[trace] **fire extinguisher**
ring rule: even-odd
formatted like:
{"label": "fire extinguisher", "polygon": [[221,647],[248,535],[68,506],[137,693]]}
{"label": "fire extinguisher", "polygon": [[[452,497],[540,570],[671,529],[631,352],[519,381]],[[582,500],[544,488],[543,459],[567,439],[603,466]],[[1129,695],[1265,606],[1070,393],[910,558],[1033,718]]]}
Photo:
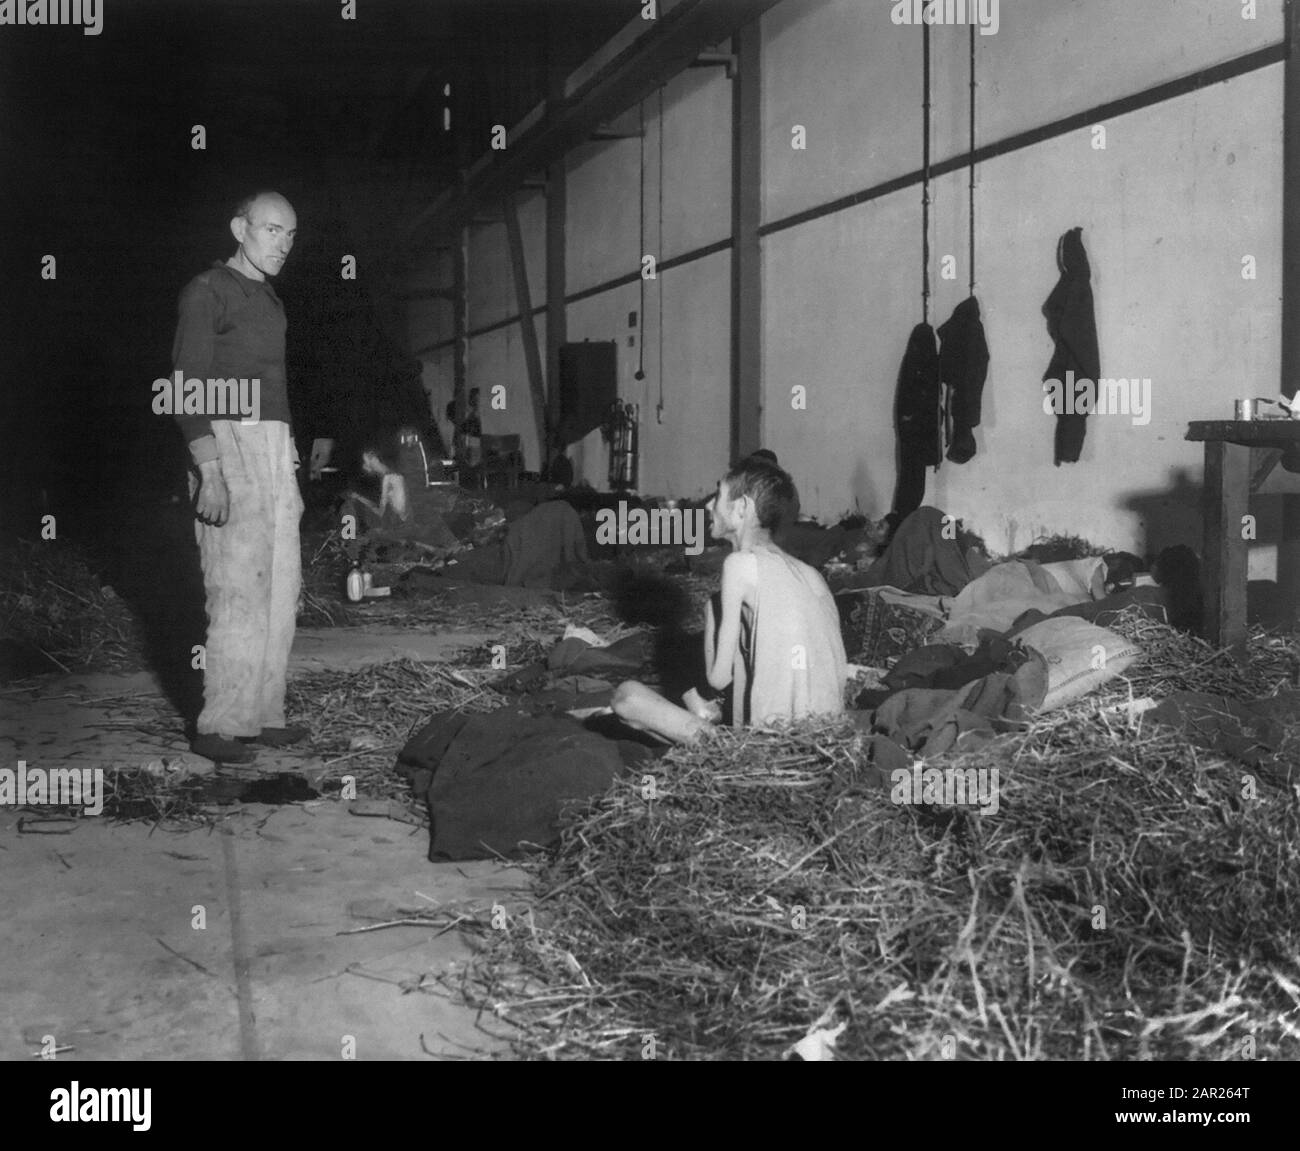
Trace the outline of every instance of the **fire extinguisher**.
{"label": "fire extinguisher", "polygon": [[637,480],[639,441],[639,404],[616,402],[611,409],[607,437],[610,445],[609,480],[611,489],[620,490],[635,489]]}

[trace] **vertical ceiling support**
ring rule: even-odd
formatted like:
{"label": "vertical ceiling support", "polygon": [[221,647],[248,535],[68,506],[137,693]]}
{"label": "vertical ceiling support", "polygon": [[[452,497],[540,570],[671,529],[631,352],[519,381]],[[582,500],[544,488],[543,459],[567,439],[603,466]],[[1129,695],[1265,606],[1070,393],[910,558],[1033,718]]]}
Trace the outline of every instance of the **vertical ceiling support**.
{"label": "vertical ceiling support", "polygon": [[531,398],[541,459],[545,461],[548,455],[547,410],[541,358],[533,314],[520,226],[514,196],[509,196],[502,203],[510,251]]}
{"label": "vertical ceiling support", "polygon": [[[561,442],[562,396],[560,381],[561,348],[567,340],[567,153],[560,153],[546,168],[545,262],[546,267],[546,374],[549,401],[548,418],[551,440],[543,449],[546,464],[564,452],[566,445]],[[566,71],[552,56],[549,60],[547,83],[548,111],[558,111],[564,102]]]}
{"label": "vertical ceiling support", "polygon": [[1283,248],[1281,348],[1281,391],[1290,398],[1300,387],[1300,0],[1286,0],[1287,52],[1284,75],[1284,108],[1283,113],[1284,153],[1282,243]]}
{"label": "vertical ceiling support", "polygon": [[762,447],[762,275],[760,238],[762,177],[761,100],[761,26],[757,18],[739,29],[732,41],[737,67],[732,86],[732,208],[730,453],[733,461]]}
{"label": "vertical ceiling support", "polygon": [[556,437],[549,447],[548,457],[561,454],[565,446],[557,440],[561,422],[560,351],[567,340],[566,275],[567,176],[566,159],[562,156],[548,168],[546,208],[546,351],[550,409],[550,427]]}
{"label": "vertical ceiling support", "polygon": [[454,407],[453,454],[458,461],[465,458],[465,437],[460,428],[468,415],[467,390],[469,336],[468,293],[468,254],[469,232],[468,227],[462,227],[452,247],[453,271],[453,399]]}
{"label": "vertical ceiling support", "polygon": [[[1283,125],[1284,141],[1282,195],[1282,248],[1281,371],[1280,392],[1292,398],[1300,387],[1300,0],[1287,0],[1285,11],[1287,52],[1284,69]],[[1282,532],[1277,559],[1277,578],[1279,597],[1294,621],[1300,614],[1300,496],[1286,494],[1282,501]]]}

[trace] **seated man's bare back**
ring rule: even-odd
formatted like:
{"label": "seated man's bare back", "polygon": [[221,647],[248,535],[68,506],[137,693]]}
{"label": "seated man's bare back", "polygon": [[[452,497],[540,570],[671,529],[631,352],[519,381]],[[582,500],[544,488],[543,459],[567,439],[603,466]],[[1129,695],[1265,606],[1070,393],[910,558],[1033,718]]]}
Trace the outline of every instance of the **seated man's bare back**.
{"label": "seated man's bare back", "polygon": [[[834,599],[818,571],[781,551],[771,540],[771,530],[795,494],[789,475],[775,466],[747,459],[724,478],[710,506],[713,534],[730,542],[735,550],[723,564],[720,620],[710,610],[705,633],[707,682],[716,692],[732,686],[732,724],[736,726],[842,712],[847,666]],[[722,718],[721,709],[688,691],[685,708],[673,704],[644,685],[630,681],[618,687],[612,709],[629,724],[675,743],[694,740]]]}

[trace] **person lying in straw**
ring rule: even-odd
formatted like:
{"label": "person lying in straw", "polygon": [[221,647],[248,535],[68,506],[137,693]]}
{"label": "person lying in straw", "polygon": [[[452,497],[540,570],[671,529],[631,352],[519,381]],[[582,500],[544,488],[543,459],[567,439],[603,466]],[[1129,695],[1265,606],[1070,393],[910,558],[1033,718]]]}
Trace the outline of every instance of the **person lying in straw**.
{"label": "person lying in straw", "polygon": [[729,541],[733,549],[722,568],[720,620],[710,605],[704,638],[709,699],[693,688],[683,696],[683,709],[637,681],[623,683],[615,692],[611,709],[627,724],[671,742],[691,742],[724,718],[716,694],[732,687],[731,721],[735,727],[809,715],[842,713],[847,664],[836,604],[818,571],[783,552],[772,542],[772,529],[797,498],[791,476],[770,462],[750,458],[735,466],[721,482],[709,506],[713,536]]}

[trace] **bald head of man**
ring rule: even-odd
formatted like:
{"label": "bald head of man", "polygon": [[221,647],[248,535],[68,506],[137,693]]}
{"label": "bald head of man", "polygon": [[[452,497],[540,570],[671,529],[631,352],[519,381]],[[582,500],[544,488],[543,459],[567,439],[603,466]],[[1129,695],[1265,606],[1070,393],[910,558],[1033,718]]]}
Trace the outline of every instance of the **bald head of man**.
{"label": "bald head of man", "polygon": [[287,200],[277,192],[264,191],[247,198],[238,205],[230,222],[231,231],[239,245],[238,252],[226,263],[251,279],[261,281],[279,274],[292,248],[296,234],[296,214]]}

